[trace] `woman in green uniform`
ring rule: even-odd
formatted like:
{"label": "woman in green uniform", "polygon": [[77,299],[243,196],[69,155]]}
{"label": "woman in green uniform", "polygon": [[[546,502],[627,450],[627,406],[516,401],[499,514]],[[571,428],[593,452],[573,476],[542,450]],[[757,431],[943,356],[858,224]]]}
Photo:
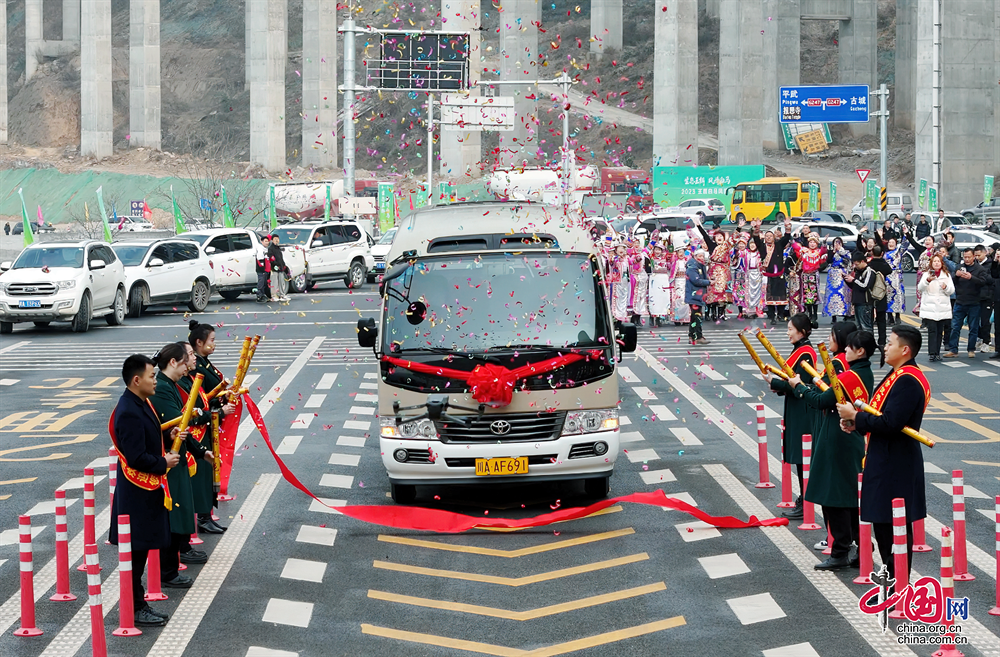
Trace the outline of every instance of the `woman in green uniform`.
{"label": "woman in green uniform", "polygon": [[[800,491],[803,483],[802,470],[802,435],[813,433],[814,417],[807,404],[793,394],[793,390],[786,380],[768,373],[765,377],[773,391],[784,397],[783,426],[783,462],[796,465]],[[792,353],[785,361],[800,377],[808,377],[801,363],[806,362],[815,367],[816,361],[816,354],[809,340],[813,327],[811,319],[804,313],[797,313],[787,322],[787,336],[794,349]],[[784,512],[783,516],[791,519],[802,518],[802,495],[798,496],[795,507]]]}
{"label": "woman in green uniform", "polygon": [[[163,586],[174,588],[189,588],[194,581],[190,578],[179,574],[179,559],[185,563],[206,563],[207,555],[190,547],[190,535],[195,532],[195,513],[190,470],[203,458],[211,465],[214,458],[213,454],[192,438],[188,431],[179,451],[181,463],[167,472],[167,479],[173,502],[173,509],[168,513],[171,535],[170,548],[160,551],[161,577]],[[184,408],[176,383],[187,373],[187,359],[185,349],[175,343],[170,343],[158,352],[155,359],[158,369],[155,395],[150,399],[161,423],[166,423],[182,415]],[[171,452],[173,441],[168,430],[162,432],[165,449]]]}
{"label": "woman in green uniform", "polygon": [[[834,390],[820,391],[818,387],[804,385],[798,376],[788,380],[796,395],[821,413],[817,439],[814,443],[806,500],[821,506],[833,542],[830,557],[814,567],[818,570],[835,570],[852,566],[849,553],[852,542],[858,542],[859,530],[857,475],[861,472],[865,446],[864,438],[856,431],[844,432],[841,428]],[[877,348],[873,334],[868,331],[854,331],[846,339],[846,358],[851,369],[838,374],[837,378],[851,402],[858,399],[867,402],[874,387],[870,358]]]}
{"label": "woman in green uniform", "polygon": [[[189,339],[188,344],[191,350],[189,366],[191,378],[198,373],[203,375],[202,389],[207,393],[213,390],[224,380],[224,375],[210,362],[209,357],[215,350],[215,330],[213,326],[192,320],[189,325]],[[212,508],[217,505],[212,469],[204,468],[195,475],[193,483],[195,490],[195,504],[198,515],[198,529],[203,532],[219,534],[227,530],[212,519]],[[223,404],[224,397],[216,396],[203,416],[208,428],[206,435],[207,445],[211,445],[211,410],[218,410],[220,421],[224,416],[235,412],[235,407],[232,402]],[[189,382],[186,389],[190,389]]]}

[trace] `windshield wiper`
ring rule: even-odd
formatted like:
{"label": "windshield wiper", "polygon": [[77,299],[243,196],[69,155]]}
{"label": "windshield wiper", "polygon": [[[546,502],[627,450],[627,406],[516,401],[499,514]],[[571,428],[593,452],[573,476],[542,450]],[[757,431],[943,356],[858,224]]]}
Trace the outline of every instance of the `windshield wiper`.
{"label": "windshield wiper", "polygon": [[442,347],[414,347],[399,350],[399,351],[389,353],[393,355],[410,353],[414,352],[431,353],[450,356],[457,359],[465,358],[472,360],[479,360],[498,364],[502,364],[499,358],[483,353],[472,353],[457,351]]}

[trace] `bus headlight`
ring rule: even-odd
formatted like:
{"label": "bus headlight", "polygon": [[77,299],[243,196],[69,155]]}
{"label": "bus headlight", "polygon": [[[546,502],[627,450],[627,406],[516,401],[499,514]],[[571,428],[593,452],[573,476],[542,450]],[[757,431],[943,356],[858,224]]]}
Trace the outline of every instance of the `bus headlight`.
{"label": "bus headlight", "polygon": [[567,414],[563,428],[562,435],[575,435],[603,431],[614,430],[618,428],[618,408],[600,410],[571,412]]}
{"label": "bus headlight", "polygon": [[428,419],[423,419],[411,422],[404,422],[397,426],[393,417],[380,417],[380,433],[382,437],[401,439],[418,439],[423,440],[434,439],[438,436],[433,422]]}

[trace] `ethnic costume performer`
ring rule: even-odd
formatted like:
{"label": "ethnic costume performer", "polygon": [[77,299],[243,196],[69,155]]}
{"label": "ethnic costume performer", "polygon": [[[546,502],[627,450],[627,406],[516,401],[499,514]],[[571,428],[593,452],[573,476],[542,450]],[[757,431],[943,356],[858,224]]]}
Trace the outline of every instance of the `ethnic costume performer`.
{"label": "ethnic costume performer", "polygon": [[819,306],[822,302],[820,295],[819,282],[819,270],[826,260],[826,249],[820,245],[818,236],[809,235],[807,241],[808,247],[803,247],[798,241],[791,244],[801,265],[800,282],[800,293],[805,311],[813,321],[817,319]]}
{"label": "ethnic costume performer", "polygon": [[[195,510],[198,516],[198,531],[206,533],[217,534],[223,533],[227,529],[212,520],[212,510],[217,504],[213,472],[213,468],[199,466],[192,480],[192,485]],[[197,417],[193,417],[189,426],[191,430],[192,437],[208,449],[212,450],[211,416],[213,401],[208,400],[207,392],[212,391],[203,385],[199,392],[199,397],[195,407]],[[182,403],[186,403],[197,371],[197,355],[192,345],[188,342],[177,343],[185,349],[187,374],[180,379],[177,384]],[[234,411],[234,405],[229,403],[219,409],[220,418]],[[203,375],[203,381],[209,379]]]}
{"label": "ethnic costume performer", "polygon": [[805,310],[801,285],[801,262],[796,252],[794,246],[798,243],[793,240],[785,249],[783,256],[784,256],[785,277],[787,282],[788,296],[788,310],[789,316],[804,312]]}
{"label": "ethnic costume performer", "polygon": [[826,297],[823,314],[832,317],[835,324],[838,317],[845,318],[852,314],[850,287],[844,280],[844,276],[853,270],[850,254],[844,246],[842,238],[835,237],[828,255],[828,262],[829,266],[826,276]]}
{"label": "ethnic costume performer", "polygon": [[[786,380],[768,373],[765,378],[773,391],[784,397],[783,426],[783,461],[795,465],[800,488],[802,491],[802,435],[813,434],[813,415],[805,401],[795,396],[792,388]],[[787,336],[794,349],[792,353],[786,360],[788,365],[801,377],[809,377],[800,364],[806,362],[815,368],[817,359],[815,351],[809,339],[813,327],[810,319],[805,313],[798,313],[789,320],[787,326]],[[796,507],[783,512],[783,516],[792,519],[802,518],[803,514],[801,493],[796,500]]]}
{"label": "ethnic costume performer", "polygon": [[[134,607],[134,621],[137,626],[163,626],[170,615],[152,610],[145,601],[142,575],[150,550],[167,550],[171,542],[168,512],[171,504],[166,482],[167,470],[183,464],[179,456],[165,452],[158,419],[149,401],[155,394],[157,382],[153,359],[137,354],[126,358],[121,372],[128,389],[123,392],[109,421],[109,432],[118,454],[117,470],[119,474],[110,516],[116,520],[109,527],[109,542],[115,545],[119,543],[117,518],[120,513],[129,515],[131,534],[132,568],[131,572]],[[175,427],[171,433],[171,439],[179,434]]]}
{"label": "ethnic costume performer", "polygon": [[690,306],[685,302],[686,277],[686,268],[692,252],[688,241],[675,251],[675,257],[672,268],[672,275],[673,279],[671,304],[672,308],[671,320],[676,327],[690,322]]}
{"label": "ethnic costume performer", "polygon": [[902,258],[907,249],[905,241],[901,246],[894,237],[890,237],[883,247],[883,257],[891,269],[891,273],[886,278],[887,291],[886,302],[886,312],[890,314],[890,318],[894,318],[894,323],[898,323],[900,319],[900,314],[905,311],[905,293],[902,272]]}
{"label": "ethnic costume performer", "polygon": [[[708,276],[711,283],[705,290],[703,302],[707,308],[708,321],[726,320],[726,305],[732,302],[732,296],[729,289],[731,275],[730,268],[734,243],[722,230],[716,230],[712,236],[704,228],[699,218],[695,217],[694,220],[698,230],[705,241],[706,249],[710,255],[709,259]],[[738,226],[744,225],[741,220]]]}
{"label": "ethnic costume performer", "polygon": [[628,309],[630,295],[629,266],[628,249],[625,244],[618,243],[608,259],[608,283],[612,314],[615,321],[620,322],[628,322],[631,318]]}
{"label": "ethnic costume performer", "polygon": [[638,326],[643,326],[644,318],[648,313],[649,281],[649,260],[644,249],[634,245],[629,260],[630,282],[630,298],[629,305],[632,316],[631,322]]}
{"label": "ethnic costume performer", "polygon": [[671,314],[671,296],[673,285],[673,267],[675,258],[672,249],[668,250],[662,244],[656,243],[652,248],[651,257],[649,261],[651,271],[649,281],[649,313],[651,317],[652,327],[662,327]]}
{"label": "ethnic costume performer", "polygon": [[[166,476],[174,506],[169,512],[170,546],[160,552],[161,576],[162,585],[171,588],[189,588],[194,580],[179,573],[179,561],[195,564],[207,562],[207,553],[190,548],[190,536],[196,531],[194,498],[191,479],[198,466],[197,461],[204,459],[208,464],[200,466],[210,470],[215,456],[191,436],[189,431],[181,445],[179,454],[181,461],[179,465],[169,470]],[[187,357],[185,349],[177,343],[170,343],[161,349],[156,358],[159,371],[156,377],[156,392],[151,401],[162,425],[184,414],[184,407],[176,383],[187,374]],[[164,444],[167,449],[173,445],[172,430],[162,431]]]}
{"label": "ethnic costume performer", "polygon": [[[824,517],[833,540],[830,557],[813,568],[819,570],[836,570],[854,565],[849,556],[851,543],[860,544],[857,493],[857,475],[861,472],[865,446],[864,437],[856,431],[842,431],[836,405],[836,396],[832,387],[820,392],[819,387],[803,385],[798,376],[788,380],[795,388],[795,394],[805,400],[811,408],[818,409],[820,414],[813,440],[813,449],[808,486],[805,497],[807,501],[822,506]],[[853,322],[840,322],[834,326],[834,332],[846,347],[845,357],[851,368],[836,375],[849,401],[861,400],[867,403],[870,391],[875,387],[870,358],[877,348],[874,337],[869,331],[858,331]],[[834,360],[835,370],[838,361]]]}
{"label": "ethnic costume performer", "polygon": [[735,265],[733,289],[734,301],[738,308],[739,318],[755,319],[764,315],[764,280],[762,272],[762,259],[755,240],[750,240],[744,232],[737,239],[737,248],[734,255]]}
{"label": "ethnic costume performer", "polygon": [[[926,236],[920,241],[915,240],[906,227],[904,225],[903,230],[905,238],[913,247],[915,251],[919,256],[916,262],[916,270],[918,274],[918,281],[922,273],[927,273],[931,267],[931,258],[934,254],[934,242],[932,237]],[[922,291],[918,288],[916,291],[916,302],[913,310],[913,314],[919,317],[922,298]]]}
{"label": "ethnic costume performer", "polygon": [[759,233],[759,223],[755,223],[751,234],[762,259],[763,275],[766,282],[765,297],[768,319],[773,322],[776,318],[781,321],[787,320],[786,310],[788,299],[787,285],[784,276],[784,251],[791,238],[791,220],[786,218],[784,235],[777,239],[772,231],[766,231],[762,238]]}
{"label": "ethnic costume performer", "polygon": [[912,562],[912,522],[926,517],[924,469],[920,443],[902,432],[904,426],[919,431],[924,413],[932,395],[930,385],[915,361],[923,339],[917,328],[906,325],[895,325],[885,347],[885,361],[893,368],[873,393],[870,404],[882,414],[877,416],[857,411],[851,404],[837,404],[843,428],[868,435],[868,439],[861,493],[861,519],[872,524],[872,530],[883,564],[887,567],[890,577],[894,577],[892,510],[892,498],[902,498],[905,502],[907,530],[907,549],[908,569]]}

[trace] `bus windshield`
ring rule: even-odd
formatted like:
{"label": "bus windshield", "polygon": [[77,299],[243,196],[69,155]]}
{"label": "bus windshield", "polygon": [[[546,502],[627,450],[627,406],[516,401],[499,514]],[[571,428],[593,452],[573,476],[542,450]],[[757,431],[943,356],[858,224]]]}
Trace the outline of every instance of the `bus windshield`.
{"label": "bus windshield", "polygon": [[594,260],[585,254],[544,253],[530,254],[493,253],[485,255],[425,259],[410,265],[402,274],[388,281],[384,313],[383,350],[389,354],[443,350],[459,353],[474,353],[503,348],[556,350],[571,347],[605,347],[610,344],[609,327]]}
{"label": "bus windshield", "polygon": [[745,185],[745,203],[764,203],[787,202],[794,202],[798,200],[799,187],[799,183],[772,183],[768,184],[749,184]]}

